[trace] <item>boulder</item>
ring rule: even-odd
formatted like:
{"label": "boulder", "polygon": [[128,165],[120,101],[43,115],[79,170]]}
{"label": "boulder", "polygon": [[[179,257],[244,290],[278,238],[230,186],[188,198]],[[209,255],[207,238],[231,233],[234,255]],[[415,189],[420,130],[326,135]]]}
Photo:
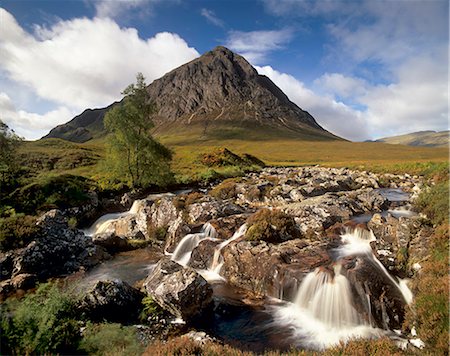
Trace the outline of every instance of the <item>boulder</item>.
{"label": "boulder", "polygon": [[116,235],[116,233],[112,231],[104,233],[95,235],[92,239],[94,244],[101,246],[107,250],[108,252],[113,254],[122,251],[127,251],[133,249],[130,245],[127,239],[121,236]]}
{"label": "boulder", "polygon": [[59,210],[51,210],[39,218],[37,223],[41,228],[41,233],[38,237],[24,248],[14,251],[14,257],[12,277],[26,273],[36,275],[39,280],[55,276],[71,273],[78,270],[82,266],[91,266],[98,262],[99,258],[107,256],[94,245],[91,238],[84,235],[81,231],[69,227],[66,219]]}
{"label": "boulder", "polygon": [[106,320],[112,322],[136,322],[142,308],[142,300],[145,295],[125,282],[118,280],[113,281],[107,280],[105,281],[98,281],[92,289],[86,293],[78,304],[79,310],[87,315],[90,320],[97,321],[101,321]]}
{"label": "boulder", "polygon": [[[258,295],[270,295],[278,298],[280,294],[293,295],[292,284],[301,282],[305,274],[318,267],[330,263],[330,256],[328,255],[325,242],[300,239],[297,239],[274,245],[266,242],[244,241],[228,245],[222,250],[224,262],[221,273],[230,283]],[[280,290],[286,284],[286,292]],[[297,281],[287,281],[293,278]]]}
{"label": "boulder", "polygon": [[204,278],[200,275],[192,268],[188,267],[184,267],[173,261],[166,258],[162,258],[155,267],[144,283],[147,293],[164,309],[168,311],[175,316],[181,318],[187,322],[193,321],[211,306],[213,292],[211,287]]}

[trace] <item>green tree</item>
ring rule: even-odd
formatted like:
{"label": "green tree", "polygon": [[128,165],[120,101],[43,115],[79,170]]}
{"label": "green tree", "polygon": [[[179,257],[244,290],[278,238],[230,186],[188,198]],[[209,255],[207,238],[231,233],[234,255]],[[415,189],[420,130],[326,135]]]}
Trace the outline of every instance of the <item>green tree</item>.
{"label": "green tree", "polygon": [[17,146],[20,141],[19,136],[0,119],[0,193],[1,191],[0,198],[4,198],[5,194],[15,187],[17,176],[19,169],[19,165],[17,164],[16,153]]}
{"label": "green tree", "polygon": [[172,156],[171,151],[153,138],[150,131],[154,126],[151,116],[155,113],[155,107],[150,100],[146,87],[145,79],[141,72],[136,75],[136,83],[128,86],[122,93],[124,97],[122,102],[110,109],[105,116],[105,126],[111,134],[108,136],[109,148],[107,162],[114,177],[134,188],[139,187],[144,187],[154,184],[162,186],[168,184],[172,178],[170,163]]}

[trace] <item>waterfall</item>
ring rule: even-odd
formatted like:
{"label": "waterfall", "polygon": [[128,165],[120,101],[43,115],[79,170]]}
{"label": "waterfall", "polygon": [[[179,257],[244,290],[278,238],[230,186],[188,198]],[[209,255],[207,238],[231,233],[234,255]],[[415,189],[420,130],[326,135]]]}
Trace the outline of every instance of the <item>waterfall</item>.
{"label": "waterfall", "polygon": [[100,234],[114,231],[114,223],[124,217],[131,215],[136,215],[139,211],[143,204],[145,200],[135,200],[132,205],[129,211],[118,213],[114,213],[106,214],[102,216],[98,219],[88,228],[83,231],[86,236],[94,236]]}
{"label": "waterfall", "polygon": [[234,241],[243,236],[244,236],[247,230],[247,225],[243,224],[233,235],[232,237],[224,241],[215,247],[214,254],[212,262],[210,267],[209,270],[215,273],[220,274],[220,271],[223,265],[224,260],[222,255],[221,253],[222,249],[233,241]]}
{"label": "waterfall", "polygon": [[192,251],[198,246],[200,242],[206,239],[215,239],[217,235],[215,228],[211,224],[207,223],[202,227],[201,232],[187,235],[183,237],[181,241],[180,241],[172,254],[171,259],[176,262],[186,267],[191,257]]}
{"label": "waterfall", "polygon": [[295,303],[302,308],[307,309],[312,316],[326,325],[331,328],[340,328],[360,325],[362,321],[352,304],[352,296],[349,282],[346,277],[340,273],[341,267],[340,263],[334,266],[334,273],[319,269],[309,273],[302,282],[299,288]]}
{"label": "waterfall", "polygon": [[398,281],[392,276],[390,274],[383,265],[376,257],[373,253],[370,243],[377,240],[372,231],[368,231],[360,229],[354,229],[356,230],[346,232],[345,234],[341,235],[341,240],[344,244],[337,249],[338,257],[341,258],[353,255],[363,254],[369,257],[374,263],[392,283],[399,290],[407,304],[411,304],[413,298],[413,294],[407,285],[406,280],[402,280]]}

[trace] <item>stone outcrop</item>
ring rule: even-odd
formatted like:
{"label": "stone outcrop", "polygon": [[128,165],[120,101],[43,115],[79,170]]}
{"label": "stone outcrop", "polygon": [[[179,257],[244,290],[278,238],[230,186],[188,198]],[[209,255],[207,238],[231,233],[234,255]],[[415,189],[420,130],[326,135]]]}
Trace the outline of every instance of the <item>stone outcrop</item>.
{"label": "stone outcrop", "polygon": [[148,294],[164,309],[168,311],[173,315],[189,322],[200,316],[206,310],[211,306],[212,298],[212,289],[205,279],[201,276],[192,268],[188,267],[184,267],[173,261],[163,258],[155,267],[144,283],[145,288]]}
{"label": "stone outcrop", "polygon": [[93,288],[87,292],[78,304],[78,309],[92,320],[97,321],[107,320],[111,322],[134,322],[138,320],[139,313],[142,309],[142,301],[144,294],[124,282],[118,280],[112,281],[98,281]]}
{"label": "stone outcrop", "polygon": [[[76,271],[83,267],[89,268],[110,257],[110,256],[102,247],[94,245],[91,238],[86,236],[80,231],[68,226],[67,218],[58,210],[51,210],[40,217],[37,223],[41,228],[38,236],[25,247],[20,249],[1,254],[0,259],[2,277],[6,282],[4,283],[17,289],[23,289],[34,284],[28,281],[44,280],[48,278],[68,274]],[[19,276],[27,276],[26,282],[17,283]],[[11,291],[11,288],[5,290]]]}

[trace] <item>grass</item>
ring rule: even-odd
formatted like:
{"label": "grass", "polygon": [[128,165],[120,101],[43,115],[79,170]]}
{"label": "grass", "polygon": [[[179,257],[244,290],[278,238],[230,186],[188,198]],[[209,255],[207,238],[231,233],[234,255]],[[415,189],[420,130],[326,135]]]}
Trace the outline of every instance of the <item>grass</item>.
{"label": "grass", "polygon": [[[172,168],[179,182],[186,183],[202,180],[212,180],[222,177],[234,177],[244,174],[246,170],[238,166],[209,167],[202,162],[202,157],[216,151],[221,147],[226,147],[238,155],[251,154],[269,165],[278,166],[295,166],[318,165],[329,167],[341,167],[378,172],[424,174],[436,171],[436,167],[448,170],[448,150],[444,148],[417,147],[368,142],[328,141],[303,141],[291,139],[281,139],[268,136],[268,140],[253,140],[223,139],[219,142],[211,139],[201,139],[188,133],[184,136],[160,136],[161,142],[171,148],[174,153]],[[68,173],[98,180],[106,173],[100,163],[105,154],[104,140],[98,139],[82,144],[72,143],[57,139],[48,139],[22,143],[19,150],[22,165],[29,168],[33,177],[45,175],[51,172],[59,174]]]}

